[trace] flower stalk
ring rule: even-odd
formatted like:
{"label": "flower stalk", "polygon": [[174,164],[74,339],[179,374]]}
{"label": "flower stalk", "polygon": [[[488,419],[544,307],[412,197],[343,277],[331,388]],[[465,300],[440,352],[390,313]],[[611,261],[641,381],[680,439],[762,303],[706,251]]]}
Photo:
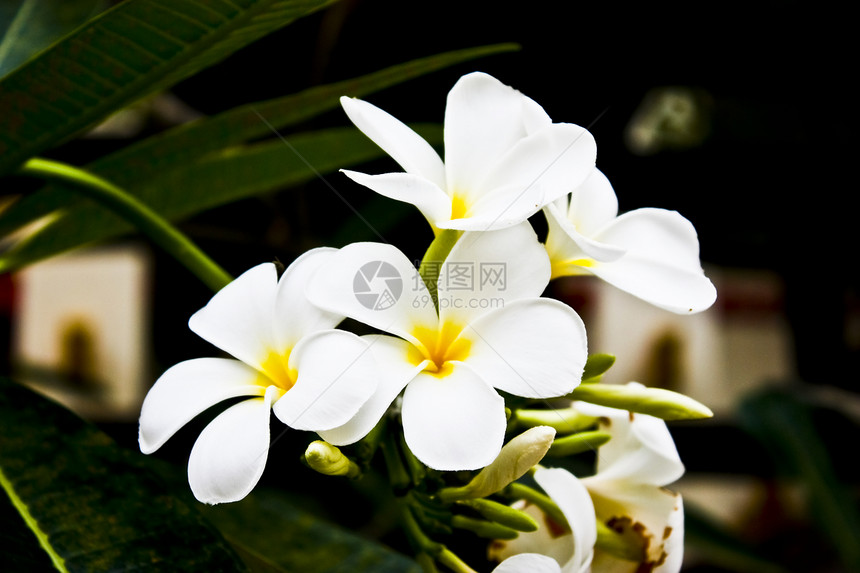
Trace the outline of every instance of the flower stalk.
{"label": "flower stalk", "polygon": [[19,170],[20,174],[68,184],[83,195],[105,207],[137,228],[156,244],[170,254],[216,293],[234,279],[210,258],[172,224],[126,191],[98,176],[79,168],[63,163],[42,158],[34,158],[27,161]]}

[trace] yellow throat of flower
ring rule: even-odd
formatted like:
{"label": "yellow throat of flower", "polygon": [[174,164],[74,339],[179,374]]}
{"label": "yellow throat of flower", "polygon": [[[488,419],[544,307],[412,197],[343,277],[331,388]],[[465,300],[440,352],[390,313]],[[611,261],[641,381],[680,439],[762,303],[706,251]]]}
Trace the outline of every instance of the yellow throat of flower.
{"label": "yellow throat of flower", "polygon": [[467,216],[468,208],[466,201],[461,194],[455,193],[452,196],[452,206],[450,218],[452,220],[465,218]]}
{"label": "yellow throat of flower", "polygon": [[409,360],[417,366],[426,360],[430,361],[425,367],[424,371],[441,377],[449,374],[452,369],[451,361],[462,361],[467,358],[472,343],[467,339],[459,336],[464,328],[451,322],[444,322],[436,329],[420,327],[413,330],[413,334],[421,344],[421,347],[411,346]]}
{"label": "yellow throat of flower", "polygon": [[285,392],[290,390],[296,382],[298,374],[296,370],[288,368],[291,349],[281,353],[271,351],[261,365],[262,369],[262,374],[260,384],[267,386],[272,385],[276,386]]}

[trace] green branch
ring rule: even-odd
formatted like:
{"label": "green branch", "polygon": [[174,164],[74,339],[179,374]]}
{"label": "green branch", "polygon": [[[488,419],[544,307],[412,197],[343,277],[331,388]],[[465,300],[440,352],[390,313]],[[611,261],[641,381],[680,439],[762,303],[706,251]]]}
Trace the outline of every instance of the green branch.
{"label": "green branch", "polygon": [[19,171],[20,174],[70,184],[83,195],[103,206],[136,227],[156,244],[170,254],[215,292],[216,292],[234,279],[213,261],[186,236],[168,221],[133,196],[108,181],[79,168],[58,162],[40,158],[34,158],[27,161]]}

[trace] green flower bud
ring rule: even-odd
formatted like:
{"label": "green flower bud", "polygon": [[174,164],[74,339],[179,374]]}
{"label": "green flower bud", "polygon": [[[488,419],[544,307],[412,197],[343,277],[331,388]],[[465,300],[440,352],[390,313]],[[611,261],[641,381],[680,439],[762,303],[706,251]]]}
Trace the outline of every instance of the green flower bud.
{"label": "green flower bud", "polygon": [[340,476],[345,476],[351,478],[357,478],[361,473],[359,466],[353,462],[347,457],[336,447],[322,440],[318,440],[309,444],[304,455],[304,459],[308,466],[316,471],[325,475]]}
{"label": "green flower bud", "polygon": [[586,431],[555,439],[547,454],[548,456],[557,457],[569,456],[588,451],[594,451],[600,446],[608,442],[611,437],[610,433],[599,431]]}
{"label": "green flower bud", "polygon": [[452,519],[451,525],[456,528],[463,529],[471,531],[480,537],[490,539],[501,539],[508,540],[517,538],[519,533],[515,530],[495,522],[481,520],[459,515],[455,515]]}
{"label": "green flower bud", "polygon": [[519,510],[507,505],[486,499],[480,498],[481,499],[461,500],[456,503],[466,506],[474,510],[488,520],[496,522],[517,531],[526,532],[536,531],[538,528],[538,523],[529,515]]}
{"label": "green flower bud", "polygon": [[712,411],[701,403],[689,397],[679,393],[659,388],[649,388],[638,384],[633,383],[625,385],[593,384],[580,385],[566,397],[600,405],[649,415],[666,420],[677,420],[707,418],[713,416]]}
{"label": "green flower bud", "polygon": [[530,429],[517,436],[504,445],[496,459],[489,465],[484,468],[466,485],[458,488],[443,488],[438,495],[443,502],[451,502],[462,499],[482,498],[497,492],[522,476],[541,460],[551,446],[555,433],[553,428],[545,426],[539,426]]}

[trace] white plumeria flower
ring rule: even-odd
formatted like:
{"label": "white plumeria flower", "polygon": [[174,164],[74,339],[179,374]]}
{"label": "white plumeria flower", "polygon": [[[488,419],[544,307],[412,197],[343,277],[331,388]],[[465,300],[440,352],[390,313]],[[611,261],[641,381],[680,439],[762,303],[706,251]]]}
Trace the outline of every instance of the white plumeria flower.
{"label": "white plumeria flower", "polygon": [[508,541],[496,541],[490,548],[490,559],[503,561],[494,569],[494,573],[586,573],[590,571],[597,535],[595,512],[588,492],[580,480],[566,470],[558,468],[539,468],[533,477],[559,508],[570,526],[570,532],[561,524],[555,523],[533,504],[521,504],[521,509],[532,516],[541,526],[536,532],[522,533],[515,539]]}
{"label": "white plumeria flower", "polygon": [[593,566],[596,571],[607,570],[622,573],[633,573],[646,566],[653,573],[677,573],[681,568],[683,556],[684,521],[681,495],[663,488],[683,476],[684,468],[665,422],[655,417],[576,401],[574,407],[586,414],[599,417],[601,429],[611,434],[611,440],[599,448],[596,474],[581,480],[590,493],[598,519],[614,530],[641,538],[641,546],[647,548],[645,561],[638,563],[623,560],[604,551],[596,551]]}
{"label": "white plumeria flower", "polygon": [[[597,472],[593,476],[578,479],[566,472],[565,485],[538,483],[557,504],[569,522],[571,533],[554,523],[536,506],[529,504],[522,508],[544,526],[536,532],[522,533],[515,540],[495,542],[490,549],[490,558],[496,560],[505,559],[495,573],[559,572],[595,572],[632,573],[645,570],[654,573],[677,573],[682,566],[684,522],[681,496],[663,488],[683,475],[684,468],[665,423],[658,418],[576,401],[573,406],[585,414],[598,417],[602,429],[613,436],[598,452]],[[622,559],[594,546],[596,538],[595,520],[599,520],[628,539],[637,539],[636,546],[643,549],[643,560],[639,562]]]}
{"label": "white plumeria flower", "polygon": [[197,499],[210,504],[236,501],[246,496],[260,479],[266,463],[270,440],[270,409],[284,424],[299,430],[320,431],[336,428],[351,419],[376,389],[376,365],[365,341],[350,333],[333,329],[343,318],[311,306],[303,294],[308,280],[317,267],[335,254],[334,249],[316,249],[303,254],[278,279],[275,265],[267,262],[249,270],[218,292],[205,307],[192,316],[188,326],[204,339],[238,359],[202,358],[185,361],[170,368],[158,379],[144,400],[140,417],[139,442],[142,453],[150,454],[163,445],[176,431],[201,412],[224,400],[245,396],[251,397],[224,410],[202,431],[190,454],[188,473],[191,489]]}
{"label": "white plumeria flower", "polygon": [[448,94],[444,123],[445,160],[421,137],[400,121],[369,103],[353,98],[341,98],[342,106],[353,123],[397,162],[406,172],[374,175],[343,171],[353,180],[387,197],[415,205],[437,231],[441,229],[474,230],[480,231],[500,229],[520,223],[549,203],[568,192],[586,178],[595,164],[596,144],[591,134],[580,126],[553,122],[536,102],[487,74],[475,72],[462,77]]}
{"label": "white plumeria flower", "polygon": [[[308,291],[310,300],[322,308],[346,316],[396,336],[371,335],[371,348],[385,373],[378,391],[353,421],[334,431],[320,433],[326,441],[350,439],[375,424],[405,386],[401,414],[406,443],[420,461],[437,470],[469,470],[484,467],[498,455],[503,442],[506,424],[504,401],[493,387],[515,395],[534,398],[556,397],[570,392],[579,383],[587,356],[585,328],[579,316],[564,303],[540,297],[550,278],[549,260],[528,222],[507,229],[485,233],[464,233],[440,268],[438,314],[424,282],[408,258],[391,244],[357,243],[345,247],[316,273]],[[472,269],[474,283],[461,291],[457,270]],[[378,303],[367,296],[379,293]]]}
{"label": "white plumeria flower", "polygon": [[553,277],[593,274],[610,284],[654,305],[676,313],[699,312],[711,306],[716,298],[716,290],[704,273],[699,260],[699,245],[696,232],[691,223],[677,212],[652,208],[638,209],[618,216],[618,205],[615,193],[608,179],[596,167],[587,179],[568,196],[560,198],[544,209],[549,226],[546,247],[552,261]]}

